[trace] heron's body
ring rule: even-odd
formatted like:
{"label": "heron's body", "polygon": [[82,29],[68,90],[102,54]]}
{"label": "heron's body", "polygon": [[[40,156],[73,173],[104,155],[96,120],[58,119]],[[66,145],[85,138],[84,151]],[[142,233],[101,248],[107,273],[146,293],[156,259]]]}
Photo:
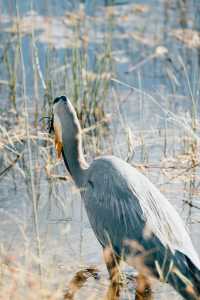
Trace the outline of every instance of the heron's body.
{"label": "heron's body", "polygon": [[[104,249],[111,246],[117,258],[122,257],[138,269],[140,273],[144,272],[148,269],[149,274],[168,282],[173,286],[187,299],[197,299],[195,293],[200,294],[200,261],[189,236],[179,215],[170,203],[148,179],[141,173],[127,163],[120,159],[113,156],[100,157],[96,159],[88,166],[84,160],[82,152],[81,135],[80,126],[74,110],[70,102],[62,99],[62,97],[55,101],[54,109],[54,113],[59,120],[58,124],[54,126],[57,130],[62,127],[62,141],[58,141],[63,146],[62,150],[64,161],[76,184],[80,189],[91,226],[98,240]],[[188,292],[187,287],[188,283],[194,289],[194,293]]]}
{"label": "heron's body", "polygon": [[[172,252],[179,251],[184,254],[189,256],[192,262],[200,268],[200,261],[190,239],[188,233],[184,227],[184,223],[174,208],[169,202],[151,182],[141,173],[124,161],[114,156],[106,156],[95,159],[89,168],[84,185],[82,196],[84,200],[87,213],[92,227],[100,243],[105,247],[108,242],[108,235],[117,254],[121,254],[120,252],[123,248],[123,244],[125,240],[136,240],[142,247],[145,244],[144,250],[155,249],[161,244]],[[93,213],[98,211],[98,215]]]}

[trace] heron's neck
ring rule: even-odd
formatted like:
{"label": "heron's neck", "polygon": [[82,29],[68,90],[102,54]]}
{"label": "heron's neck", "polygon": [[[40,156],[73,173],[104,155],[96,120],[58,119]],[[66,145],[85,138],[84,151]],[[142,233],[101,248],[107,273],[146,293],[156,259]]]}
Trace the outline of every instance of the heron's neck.
{"label": "heron's neck", "polygon": [[84,183],[85,174],[88,167],[88,166],[84,158],[82,146],[82,140],[81,133],[76,131],[75,132],[71,132],[71,135],[70,135],[65,138],[65,142],[63,144],[63,152],[62,150],[63,157],[65,164],[73,179],[78,187],[82,187]]}

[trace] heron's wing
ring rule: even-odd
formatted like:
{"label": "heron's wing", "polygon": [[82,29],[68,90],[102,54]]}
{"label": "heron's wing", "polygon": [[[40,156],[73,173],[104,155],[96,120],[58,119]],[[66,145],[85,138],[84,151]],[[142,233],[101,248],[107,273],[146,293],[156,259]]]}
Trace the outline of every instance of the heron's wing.
{"label": "heron's wing", "polygon": [[121,177],[110,168],[111,167],[103,162],[102,161],[101,168],[94,168],[91,173],[87,184],[83,192],[83,196],[88,217],[92,227],[100,243],[104,246],[108,245],[110,239],[116,250],[122,248],[123,239],[125,239],[130,230],[135,233],[135,237],[139,235],[144,226],[145,221],[143,218],[143,213],[137,200],[130,190],[127,189],[127,185]]}
{"label": "heron's wing", "polygon": [[[110,240],[116,249],[121,249],[124,239],[133,239],[140,242],[141,245],[147,245],[150,247],[162,246],[167,247],[173,252],[177,250],[186,255],[189,255],[191,260],[198,266],[200,266],[199,259],[194,249],[189,236],[179,215],[173,207],[168,201],[150,181],[146,177],[126,163],[121,160],[114,157],[98,159],[92,166],[86,187],[83,195],[87,212],[93,229],[99,241],[104,245]],[[148,240],[147,235],[153,238]]]}

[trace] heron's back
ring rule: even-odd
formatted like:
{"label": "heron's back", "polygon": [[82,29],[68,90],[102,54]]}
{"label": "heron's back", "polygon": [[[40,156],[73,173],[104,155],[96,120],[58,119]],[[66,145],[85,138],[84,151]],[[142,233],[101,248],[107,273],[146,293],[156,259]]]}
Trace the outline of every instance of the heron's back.
{"label": "heron's back", "polygon": [[156,237],[158,243],[162,246],[169,248],[172,253],[178,251],[190,257],[191,261],[200,269],[200,262],[197,254],[193,246],[190,238],[186,230],[183,222],[179,215],[174,208],[169,202],[151,182],[144,175],[124,161],[114,156],[98,157],[90,166],[86,185],[86,189],[83,195],[88,216],[94,231],[102,245],[105,243],[105,232],[109,233],[109,237],[116,245],[116,247],[122,247],[123,239],[134,239],[139,240],[143,246],[146,241],[145,234],[154,237],[154,242]]}

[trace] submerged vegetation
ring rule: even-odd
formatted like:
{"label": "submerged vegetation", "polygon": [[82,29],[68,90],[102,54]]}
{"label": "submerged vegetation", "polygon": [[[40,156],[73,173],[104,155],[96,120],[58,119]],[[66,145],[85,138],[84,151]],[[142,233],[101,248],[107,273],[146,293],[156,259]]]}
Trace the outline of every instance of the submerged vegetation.
{"label": "submerged vegetation", "polygon": [[[64,290],[76,272],[93,264],[105,274],[98,246],[88,224],[78,192],[74,187],[62,163],[55,158],[53,136],[49,135],[47,128],[48,119],[51,115],[53,98],[63,94],[69,97],[75,106],[83,129],[84,148],[89,162],[94,156],[104,154],[114,154],[121,157],[146,174],[172,202],[186,221],[198,253],[200,253],[200,238],[199,234],[200,212],[199,190],[200,180],[200,148],[199,144],[200,122],[199,108],[200,80],[200,19],[200,9],[198,1],[177,0],[169,1],[159,1],[157,6],[152,0],[148,4],[136,4],[131,1],[116,5],[115,1],[110,5],[98,5],[98,1],[66,1],[52,9],[53,1],[45,2],[41,5],[35,0],[24,6],[23,1],[18,1],[16,5],[9,1],[0,1],[0,36],[1,40],[0,51],[0,213],[1,217],[0,244],[0,299],[62,299]],[[104,296],[107,284],[106,275],[99,281],[88,281],[84,289],[77,288],[80,299],[99,299]],[[165,299],[174,292],[166,288],[163,294],[156,285],[155,291]],[[132,290],[127,287],[124,292],[131,300]],[[90,277],[87,269],[83,274],[83,281]],[[177,299],[177,295],[173,294],[173,299]]]}

